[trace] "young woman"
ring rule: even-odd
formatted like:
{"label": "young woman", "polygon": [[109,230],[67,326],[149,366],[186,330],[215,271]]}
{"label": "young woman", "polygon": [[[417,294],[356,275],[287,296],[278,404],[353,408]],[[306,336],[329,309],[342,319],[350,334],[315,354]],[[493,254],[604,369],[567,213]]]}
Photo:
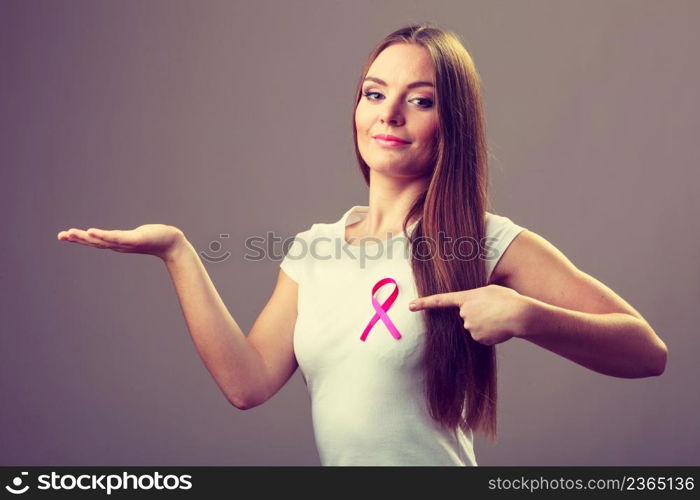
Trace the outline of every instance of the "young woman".
{"label": "young woman", "polygon": [[369,188],[369,205],[352,207],[334,223],[318,223],[299,233],[284,259],[273,294],[246,337],[217,293],[196,252],[180,229],[152,223],[128,231],[73,228],[58,234],[58,239],[123,252],[152,254],[162,259],[173,281],[190,332],[199,353],[223,393],[237,409],[259,406],[278,392],[299,366],[311,397],[315,438],[323,465],[477,465],[473,448],[473,431],[480,430],[493,439],[496,435],[496,345],[518,336],[592,370],[612,376],[633,378],[659,375],[664,371],[668,348],[639,313],[605,285],[575,267],[552,243],[508,218],[487,211],[487,154],[479,77],[471,58],[455,33],[429,25],[412,25],[395,31],[375,46],[363,67],[355,96],[353,134],[359,167]]}

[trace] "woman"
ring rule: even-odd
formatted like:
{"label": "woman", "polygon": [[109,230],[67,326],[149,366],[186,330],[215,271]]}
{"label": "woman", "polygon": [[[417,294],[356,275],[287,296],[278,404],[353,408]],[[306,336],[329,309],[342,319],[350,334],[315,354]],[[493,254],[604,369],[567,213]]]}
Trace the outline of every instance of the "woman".
{"label": "woman", "polygon": [[[413,25],[392,32],[373,49],[364,66],[356,91],[353,131],[359,167],[369,187],[369,206],[353,206],[335,223],[317,223],[297,235],[282,263],[275,290],[246,337],[220,299],[195,250],[180,230],[169,225],[148,224],[130,231],[72,230],[59,232],[58,239],[123,252],[152,254],[162,259],[170,274],[198,352],[227,399],[240,410],[255,407],[274,396],[299,366],[311,396],[315,438],[323,465],[477,465],[473,448],[473,429],[496,438],[496,345],[518,336],[599,373],[628,378],[659,375],[664,371],[668,348],[639,313],[609,288],[580,270],[547,240],[506,218],[487,211],[487,154],[479,77],[469,54],[455,34],[431,25]],[[471,247],[465,257],[464,242]]]}

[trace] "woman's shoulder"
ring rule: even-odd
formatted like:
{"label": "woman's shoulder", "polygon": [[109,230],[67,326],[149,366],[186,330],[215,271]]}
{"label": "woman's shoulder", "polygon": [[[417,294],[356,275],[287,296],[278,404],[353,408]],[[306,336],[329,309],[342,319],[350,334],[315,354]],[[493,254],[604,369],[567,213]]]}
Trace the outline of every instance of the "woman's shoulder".
{"label": "woman's shoulder", "polygon": [[506,264],[500,259],[517,236],[526,230],[525,227],[515,222],[509,217],[503,215],[492,213],[487,211],[485,221],[486,228],[485,255],[487,274],[491,283],[497,283],[502,281],[506,277],[507,273]]}
{"label": "woman's shoulder", "polygon": [[519,231],[526,228],[525,227],[517,223],[510,217],[492,212],[486,211],[485,214],[485,230],[486,236],[493,237],[497,237],[506,232]]}
{"label": "woman's shoulder", "polygon": [[310,226],[296,234],[296,238],[307,240],[316,236],[320,236],[329,235],[332,233],[334,225],[330,223],[322,222],[318,222],[310,224]]}
{"label": "woman's shoulder", "polygon": [[296,234],[302,238],[306,238],[317,235],[322,236],[329,236],[336,235],[339,230],[353,210],[359,207],[354,206],[343,213],[340,218],[335,217],[330,219],[326,218],[313,223],[304,230]]}

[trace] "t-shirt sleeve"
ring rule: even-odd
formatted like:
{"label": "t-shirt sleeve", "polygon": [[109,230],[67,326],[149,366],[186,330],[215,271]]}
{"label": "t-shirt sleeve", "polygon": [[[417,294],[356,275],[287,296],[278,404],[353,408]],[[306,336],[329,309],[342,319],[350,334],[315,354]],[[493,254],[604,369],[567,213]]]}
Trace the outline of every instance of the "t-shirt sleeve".
{"label": "t-shirt sleeve", "polygon": [[280,268],[292,279],[296,282],[300,283],[305,272],[308,261],[309,247],[308,241],[311,229],[296,234],[283,259],[280,263]]}
{"label": "t-shirt sleeve", "polygon": [[487,212],[486,215],[486,245],[485,260],[487,275],[487,283],[490,279],[491,275],[502,255],[516,236],[526,228],[517,224],[507,217]]}

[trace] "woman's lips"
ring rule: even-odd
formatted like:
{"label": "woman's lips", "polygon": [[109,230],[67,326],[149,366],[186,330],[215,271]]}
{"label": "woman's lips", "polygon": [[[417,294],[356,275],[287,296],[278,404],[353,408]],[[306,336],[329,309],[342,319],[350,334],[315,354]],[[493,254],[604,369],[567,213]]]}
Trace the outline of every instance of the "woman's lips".
{"label": "woman's lips", "polygon": [[382,139],[378,137],[374,137],[373,140],[379,144],[380,146],[390,148],[396,148],[408,146],[410,143],[396,141],[394,140],[388,140]]}

